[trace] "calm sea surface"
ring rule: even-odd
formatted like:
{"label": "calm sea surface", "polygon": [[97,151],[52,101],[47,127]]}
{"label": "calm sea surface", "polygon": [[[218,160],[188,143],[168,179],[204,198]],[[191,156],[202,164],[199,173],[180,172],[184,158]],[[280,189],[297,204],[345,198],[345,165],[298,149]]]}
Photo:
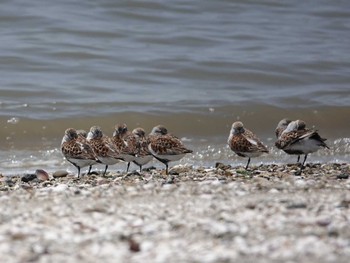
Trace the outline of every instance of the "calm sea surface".
{"label": "calm sea surface", "polygon": [[[62,158],[58,148],[65,129],[71,127],[86,129],[93,125],[100,125],[107,134],[111,134],[116,123],[127,123],[130,129],[141,126],[148,130],[160,123],[166,125],[171,132],[183,138],[188,146],[195,150],[195,154],[181,161],[197,165],[212,165],[217,161],[240,164],[246,161],[233,155],[225,145],[231,123],[239,119],[259,136],[271,150],[271,154],[252,162],[295,162],[294,157],[287,156],[274,148],[274,129],[281,118],[302,119],[319,130],[328,140],[331,150],[314,153],[309,160],[318,162],[349,161],[350,149],[350,1],[261,1],[201,0],[183,1],[147,0],[143,1],[81,0],[69,1],[9,0],[1,2],[0,17],[0,173],[10,174],[42,168],[50,170],[72,168]],[[115,169],[125,169],[121,164]]]}

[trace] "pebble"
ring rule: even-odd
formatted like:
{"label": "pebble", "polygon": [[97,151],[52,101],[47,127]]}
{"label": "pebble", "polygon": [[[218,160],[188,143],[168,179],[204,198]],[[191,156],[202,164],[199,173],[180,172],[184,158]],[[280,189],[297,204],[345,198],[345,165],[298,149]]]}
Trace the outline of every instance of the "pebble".
{"label": "pebble", "polygon": [[275,194],[279,193],[279,190],[278,190],[274,188],[271,189],[267,192],[271,194]]}
{"label": "pebble", "polygon": [[141,251],[140,246],[140,244],[133,239],[129,239],[128,241],[129,245],[129,250],[133,252],[137,252]]}
{"label": "pebble", "polygon": [[24,182],[28,182],[33,180],[37,178],[36,174],[26,174],[20,179]]}
{"label": "pebble", "polygon": [[55,178],[66,177],[68,174],[68,172],[64,170],[57,170],[59,171],[55,171],[53,174],[54,179]]}
{"label": "pebble", "polygon": [[330,218],[321,218],[323,219],[318,219],[316,223],[320,226],[325,227],[327,226],[332,222]]}
{"label": "pebble", "polygon": [[285,208],[290,209],[303,209],[307,208],[307,204],[305,203],[292,203],[286,206],[288,207]]}
{"label": "pebble", "polygon": [[337,178],[340,179],[348,179],[349,178],[349,174],[346,174],[345,173],[337,175]]}
{"label": "pebble", "polygon": [[7,178],[6,177],[5,182],[7,185],[7,186],[12,187],[14,187],[16,185],[16,181],[14,180],[11,179],[13,178]]}
{"label": "pebble", "polygon": [[162,190],[167,191],[173,190],[174,189],[178,187],[174,184],[165,184],[162,186]]}
{"label": "pebble", "polygon": [[301,179],[297,180],[294,182],[294,183],[296,187],[301,188],[306,188],[307,186],[307,182],[306,184],[305,180]]}

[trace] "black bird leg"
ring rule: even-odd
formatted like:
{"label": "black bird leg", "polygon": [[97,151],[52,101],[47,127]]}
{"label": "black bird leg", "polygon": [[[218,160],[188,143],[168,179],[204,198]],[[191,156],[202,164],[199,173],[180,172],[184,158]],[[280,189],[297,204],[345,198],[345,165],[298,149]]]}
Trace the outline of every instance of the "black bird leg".
{"label": "black bird leg", "polygon": [[250,156],[247,163],[247,164],[245,168],[247,170],[250,163]]}

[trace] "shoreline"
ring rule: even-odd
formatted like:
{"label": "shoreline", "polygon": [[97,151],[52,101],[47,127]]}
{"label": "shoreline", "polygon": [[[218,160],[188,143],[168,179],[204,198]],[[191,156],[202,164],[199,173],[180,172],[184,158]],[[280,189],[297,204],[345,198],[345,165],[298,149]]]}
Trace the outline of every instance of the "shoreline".
{"label": "shoreline", "polygon": [[232,262],[278,262],[287,260],[301,262],[347,262],[350,255],[349,211],[350,207],[350,164],[307,164],[301,176],[295,176],[298,165],[268,165],[254,166],[255,170],[246,172],[240,167],[232,167],[221,164],[216,168],[194,168],[178,164],[170,170],[173,174],[166,176],[159,170],[144,171],[144,176],[109,173],[104,177],[99,175],[83,176],[80,180],[69,176],[57,178],[41,181],[24,182],[18,177],[3,177],[0,184],[0,201],[2,205],[0,232],[0,251],[5,262],[97,262]]}
{"label": "shoreline", "polygon": [[[132,176],[139,177],[137,181],[142,180],[147,183],[151,180],[156,182],[161,181],[170,177],[176,177],[178,182],[185,180],[189,181],[198,179],[194,175],[201,175],[201,180],[205,180],[207,174],[218,176],[226,176],[225,181],[229,179],[234,180],[243,176],[249,177],[260,176],[268,176],[281,178],[290,176],[294,176],[302,178],[312,175],[316,176],[325,175],[332,175],[340,179],[349,179],[346,175],[350,175],[350,162],[335,162],[323,163],[319,162],[315,163],[306,163],[302,170],[299,163],[279,164],[281,163],[262,163],[258,165],[253,165],[246,170],[243,164],[234,166],[220,162],[216,162],[214,166],[207,167],[203,166],[195,166],[191,164],[175,164],[169,168],[169,175],[167,176],[162,166],[151,166],[144,168],[141,175],[137,169],[131,169],[127,175],[123,168],[115,171],[109,170],[103,177],[103,170],[94,170],[88,175],[84,170],[79,179],[74,168],[74,173],[68,172],[73,168],[67,170],[61,169],[51,172],[46,172],[45,170],[39,169],[30,173],[2,174],[0,171],[0,181],[4,186],[8,181],[11,185],[23,183],[32,183],[32,185],[39,186],[41,182],[46,186],[61,182],[69,184],[72,182],[77,183],[92,180],[109,180],[109,184],[122,179],[127,179]],[[41,178],[36,176],[36,171],[41,171],[46,174],[46,178]],[[27,176],[33,176],[28,180],[21,179]],[[90,186],[96,186],[95,183]]]}

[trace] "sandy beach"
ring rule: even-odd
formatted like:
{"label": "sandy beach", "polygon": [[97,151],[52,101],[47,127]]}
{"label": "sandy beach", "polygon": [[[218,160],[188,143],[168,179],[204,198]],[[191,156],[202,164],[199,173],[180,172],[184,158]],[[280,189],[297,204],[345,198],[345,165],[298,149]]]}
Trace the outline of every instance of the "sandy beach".
{"label": "sandy beach", "polygon": [[297,165],[262,165],[249,172],[239,167],[217,164],[217,168],[193,168],[189,166],[175,166],[171,171],[171,175],[165,176],[160,170],[152,169],[143,172],[142,176],[135,174],[110,173],[106,176],[96,175],[83,176],[80,180],[62,171],[55,174],[63,177],[53,177],[51,173],[48,180],[35,179],[24,183],[20,177],[2,177],[0,188],[1,215],[0,236],[0,252],[2,262],[278,262],[348,262],[350,255],[350,195],[349,164],[308,164],[300,176],[294,174],[299,171]]}

